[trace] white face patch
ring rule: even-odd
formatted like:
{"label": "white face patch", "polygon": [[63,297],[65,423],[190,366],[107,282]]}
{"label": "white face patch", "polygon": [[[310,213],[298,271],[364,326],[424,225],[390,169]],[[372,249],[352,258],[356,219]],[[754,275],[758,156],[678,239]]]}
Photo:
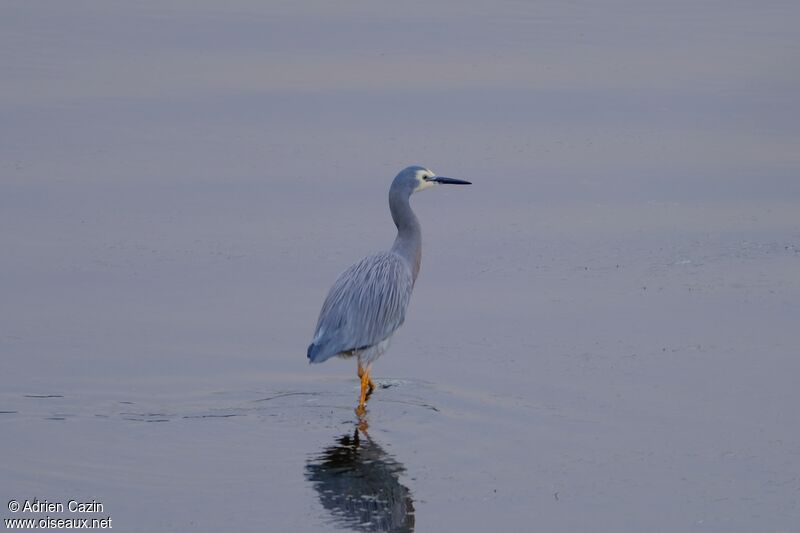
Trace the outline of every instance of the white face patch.
{"label": "white face patch", "polygon": [[417,171],[416,175],[417,185],[414,189],[415,193],[432,187],[436,185],[436,182],[427,181],[425,178],[435,177],[437,175],[435,173],[427,169]]}

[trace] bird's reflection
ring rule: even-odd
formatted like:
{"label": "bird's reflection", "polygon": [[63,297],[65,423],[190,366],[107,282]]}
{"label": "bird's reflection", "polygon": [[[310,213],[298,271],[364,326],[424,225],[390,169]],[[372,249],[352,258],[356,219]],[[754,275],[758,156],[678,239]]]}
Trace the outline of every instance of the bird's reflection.
{"label": "bird's reflection", "polygon": [[323,507],[330,512],[332,520],[336,525],[360,531],[412,532],[414,528],[414,507],[410,490],[400,482],[399,477],[405,470],[404,466],[383,450],[368,434],[366,421],[362,419],[352,434],[348,433],[336,439],[335,444],[325,449],[318,455],[309,460],[306,466],[306,476],[318,494]]}

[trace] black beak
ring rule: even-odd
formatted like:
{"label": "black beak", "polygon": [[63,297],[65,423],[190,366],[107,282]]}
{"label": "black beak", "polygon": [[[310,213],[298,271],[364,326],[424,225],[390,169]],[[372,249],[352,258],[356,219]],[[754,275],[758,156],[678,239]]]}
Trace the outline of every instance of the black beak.
{"label": "black beak", "polygon": [[471,184],[471,182],[463,180],[453,178],[437,176],[432,177],[426,180],[442,184],[452,184],[467,185]]}

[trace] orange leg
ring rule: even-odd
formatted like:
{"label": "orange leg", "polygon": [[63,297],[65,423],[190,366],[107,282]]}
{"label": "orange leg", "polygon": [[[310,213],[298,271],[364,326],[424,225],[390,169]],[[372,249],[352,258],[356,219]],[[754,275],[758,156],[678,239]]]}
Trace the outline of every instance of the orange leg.
{"label": "orange leg", "polygon": [[359,404],[356,410],[359,415],[365,413],[365,403],[373,391],[375,386],[369,375],[369,365],[365,368],[361,366],[359,361],[358,368],[358,373],[361,383],[359,400]]}

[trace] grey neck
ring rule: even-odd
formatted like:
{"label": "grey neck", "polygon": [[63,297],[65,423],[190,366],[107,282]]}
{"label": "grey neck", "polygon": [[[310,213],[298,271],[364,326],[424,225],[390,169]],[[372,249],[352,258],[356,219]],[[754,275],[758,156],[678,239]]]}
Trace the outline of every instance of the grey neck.
{"label": "grey neck", "polygon": [[390,191],[389,198],[390,211],[398,232],[391,251],[397,254],[407,261],[412,271],[413,280],[416,280],[420,268],[421,258],[421,230],[419,222],[410,205],[409,200],[411,192],[397,189],[393,187]]}

